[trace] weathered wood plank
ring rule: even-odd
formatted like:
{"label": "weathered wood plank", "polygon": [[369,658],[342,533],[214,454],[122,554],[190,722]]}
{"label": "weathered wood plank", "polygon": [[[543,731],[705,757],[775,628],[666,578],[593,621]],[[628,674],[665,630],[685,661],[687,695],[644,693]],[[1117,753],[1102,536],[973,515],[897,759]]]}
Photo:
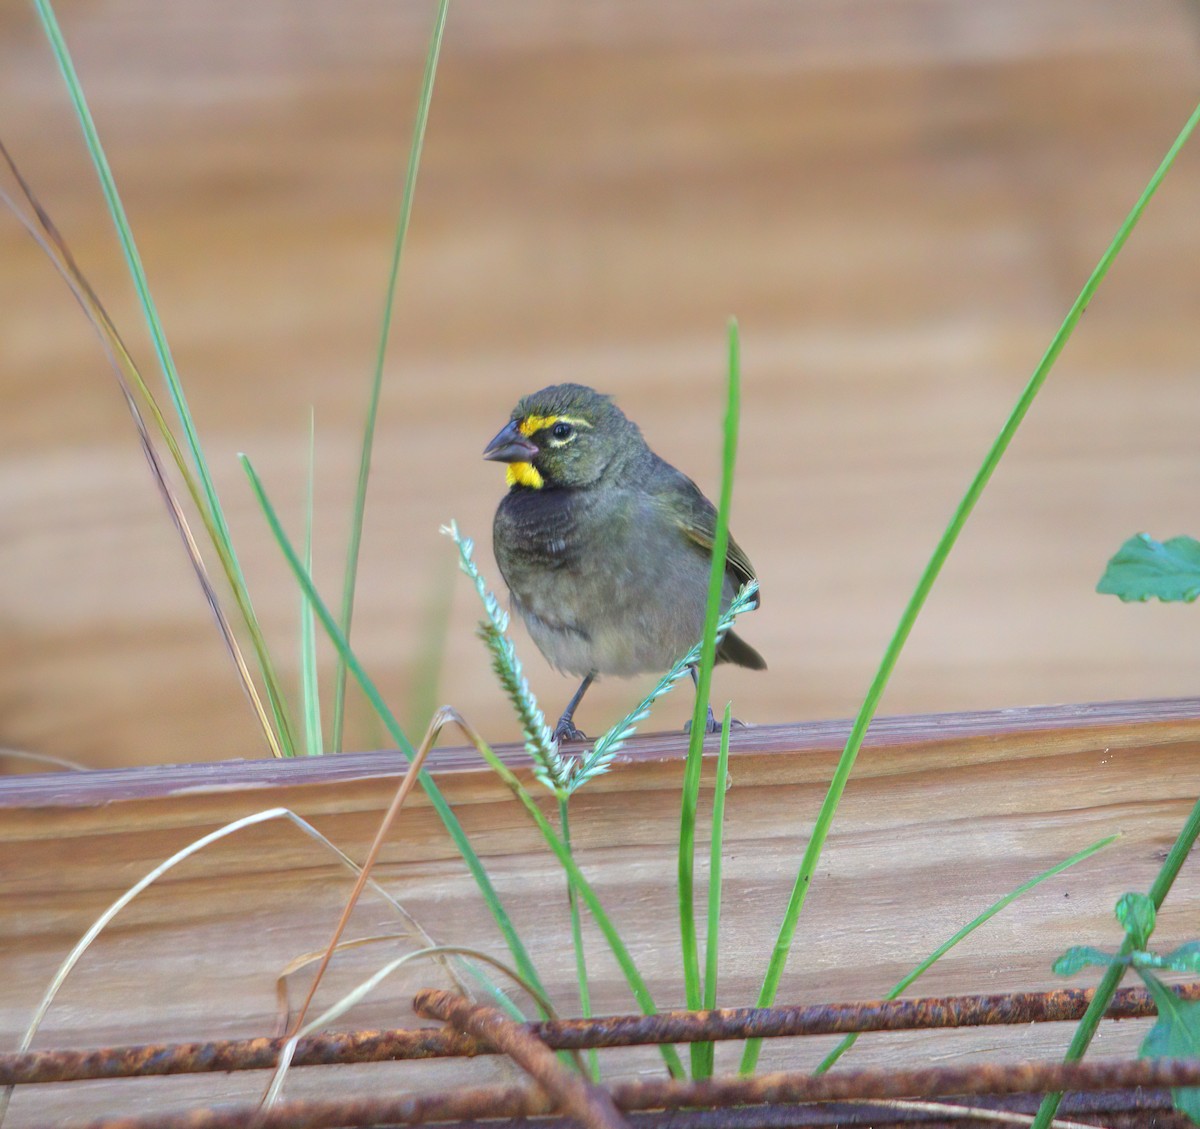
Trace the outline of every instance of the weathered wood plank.
{"label": "weathered wood plank", "polygon": [[[920,985],[922,993],[1050,987],[1050,960],[1071,943],[1115,944],[1112,904],[1123,891],[1147,887],[1200,789],[1200,700],[881,719],[862,754],[807,905],[780,997],[793,1002],[874,998],[957,927],[1016,884],[1105,834],[1122,833],[1117,845],[1028,896],[957,950]],[[394,787],[398,757],[383,753],[284,763],[247,761],[20,780],[8,791],[0,821],[0,962],[0,1036],[11,1046],[56,963],[102,908],[158,861],[225,821],[276,805],[290,806],[354,857],[361,857]],[[288,960],[325,942],[351,882],[336,864],[288,825],[255,827],[187,862],[121,916],[84,959],[53,1012],[38,1045],[73,1045],[262,1033],[273,1027],[273,977]],[[797,863],[845,733],[844,722],[736,732],[728,807],[722,1003],[751,1003]],[[665,1007],[682,1003],[673,894],[682,739],[662,734],[639,740],[615,770],[577,795],[571,820],[579,857]],[[448,751],[438,778],[487,863],[555,998],[566,1012],[575,1008],[562,880],[529,821],[505,789],[460,751]],[[440,941],[474,944],[502,954],[502,946],[455,851],[424,798],[416,797],[385,851],[378,877]],[[877,1036],[861,1043],[861,1062],[942,1061],[965,1055],[1013,1058],[1058,1053],[1068,1032],[1046,1029]],[[46,1089],[17,1095],[17,1117],[69,1109],[84,1093],[97,1109],[184,1103],[201,1095],[253,1094],[258,1083],[243,1076]],[[296,1079],[296,1094],[342,1085],[423,1084],[491,1073],[497,1064],[318,1071]],[[431,967],[400,975],[345,1022],[362,1027],[409,1022],[406,1001],[415,987],[440,978]],[[1200,876],[1186,867],[1161,922],[1159,942],[1164,948],[1197,935]],[[589,961],[599,1010],[628,1011],[631,1000],[594,930]],[[338,961],[321,999],[329,1001],[403,947],[395,943],[353,951]],[[350,927],[356,937],[395,929],[389,913],[368,897]],[[827,1039],[769,1047],[767,1062],[813,1063]],[[1128,1023],[1106,1033],[1099,1049],[1131,1049],[1144,1025]],[[610,1070],[654,1069],[652,1053],[611,1052]]]}

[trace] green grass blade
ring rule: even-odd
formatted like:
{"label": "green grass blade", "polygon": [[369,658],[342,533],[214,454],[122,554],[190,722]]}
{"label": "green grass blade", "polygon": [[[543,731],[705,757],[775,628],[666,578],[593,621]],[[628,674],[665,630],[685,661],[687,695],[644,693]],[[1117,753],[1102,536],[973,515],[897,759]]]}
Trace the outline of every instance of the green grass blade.
{"label": "green grass blade", "polygon": [[[694,874],[695,827],[712,670],[716,648],[716,627],[725,580],[729,517],[736,457],[740,399],[740,354],[737,322],[731,319],[728,331],[728,385],[724,432],[721,488],[712,553],[712,561],[694,711],[682,790],[678,866],[678,894],[683,968],[687,1006],[694,1011],[701,1006],[703,987],[701,982],[695,914]],[[693,1075],[703,1063],[703,1053],[699,1044],[691,1044]]]}
{"label": "green grass blade", "polygon": [[[696,704],[691,716],[691,734],[683,778],[683,793],[679,808],[679,933],[683,956],[684,989],[689,1009],[698,1009],[703,995],[700,970],[700,947],[696,935],[696,808],[700,800],[700,771],[708,719],[708,694],[713,682],[713,663],[716,658],[716,623],[721,613],[721,594],[725,587],[726,554],[730,543],[730,507],[733,496],[733,469],[738,450],[738,412],[740,401],[738,337],[738,324],[731,319],[728,334],[730,345],[730,363],[725,414],[725,441],[721,459],[721,497],[716,513],[716,527],[713,537],[713,567],[709,574],[707,607],[704,611],[704,631],[696,689]],[[695,1043],[691,1051],[694,1074],[698,1059]]]}
{"label": "green grass blade", "polygon": [[[1079,1022],[1065,1057],[1065,1061],[1074,1062],[1082,1058],[1093,1038],[1100,1021],[1107,1010],[1126,970],[1126,965],[1119,960],[1134,951],[1134,941],[1127,933],[1118,951],[1118,960],[1106,970],[1084,1015]],[[1153,883],[1147,893],[1156,911],[1161,907],[1200,833],[1200,799],[1194,806]],[[1063,1095],[1059,1093],[1047,1093],[1039,1108],[1032,1129],[1047,1129],[1054,1118]],[[1191,124],[1198,120],[1194,114]]]}
{"label": "green grass blade", "polygon": [[[723,716],[720,747],[715,777],[710,848],[710,865],[707,912],[703,1008],[709,1010],[716,1009],[719,966],[719,933],[722,887],[722,857],[725,801],[727,787],[730,729],[732,717],[731,704],[727,703]],[[694,1076],[702,1078],[711,1077],[714,1071],[715,1043],[701,1043],[702,1053],[699,1064],[693,1061]],[[696,1073],[697,1064],[701,1072]]]}
{"label": "green grass blade", "polygon": [[[560,801],[560,817],[567,818],[567,774],[569,770],[545,724],[543,714],[525,680],[515,650],[507,634],[508,617],[490,591],[473,558],[473,540],[462,535],[453,519],[441,530],[455,541],[462,569],[472,581],[486,611],[478,632],[493,659],[493,668],[500,685],[514,705],[522,727],[535,778],[556,794]],[[500,761],[485,740],[463,718],[456,716],[457,722],[485,760],[531,815],[540,832],[568,875],[568,890],[581,896],[609,944],[639,1005],[650,1015],[656,1010],[653,1000],[624,943],[575,862],[569,843],[557,835],[530,795],[512,771]],[[676,1077],[683,1077],[682,1065],[673,1047],[660,1050],[670,1070]],[[586,971],[580,981],[586,985]]]}
{"label": "green grass blade", "polygon": [[[307,595],[302,591],[300,599],[300,658],[302,701],[305,729],[305,749],[309,756],[323,755],[323,748],[315,624],[315,615]],[[315,410],[310,416],[310,434],[305,527],[304,564],[307,573],[312,576],[312,564],[315,457]]]}
{"label": "green grass blade", "polygon": [[[757,1002],[758,1006],[770,1006],[774,1001],[794,937],[799,916],[838,805],[862,743],[904,645],[953,546],[1020,425],[1091,300],[1188,136],[1200,119],[1199,105],[1097,264],[1062,323],[969,486],[937,544],[900,619],[857,716],[816,821],[790,897]],[[753,1072],[762,1042],[756,1039],[748,1043],[741,1064],[742,1073]]]}
{"label": "green grass blade", "polygon": [[49,0],[33,0],[65,82],[76,113],[125,257],[156,353],[205,491],[209,507],[227,542],[229,536],[178,376],[161,321],[151,294],[139,252],[105,152],[63,36]]}
{"label": "green grass blade", "polygon": [[441,675],[450,627],[456,580],[455,572],[439,564],[424,603],[422,622],[418,632],[413,673],[405,707],[410,732],[424,731],[438,706]]}
{"label": "green grass blade", "polygon": [[[513,771],[506,765],[482,739],[475,735],[474,740],[478,751],[525,808],[537,826],[547,844],[555,855],[604,936],[628,983],[638,1005],[646,1015],[657,1014],[657,1008],[648,987],[620,934],[608,916],[594,890],[576,863],[572,854]],[[683,1065],[672,1045],[662,1045],[659,1049],[673,1077],[680,1078],[685,1076]]]}
{"label": "green grass blade", "polygon": [[[592,1018],[591,1000],[578,894],[573,884],[568,881],[568,895],[573,944],[580,1001],[580,1016],[585,1019]],[[569,810],[569,794],[560,794],[558,798],[562,841],[573,857],[570,835]],[[599,1082],[600,1077],[597,1050],[589,1047],[587,1054],[588,1072],[593,1082]]]}
{"label": "green grass blade", "polygon": [[152,297],[141,259],[110,167],[63,36],[49,0],[34,0],[36,10],[65,82],[105,197],[149,330],[153,345],[195,466],[208,514],[207,527],[215,531],[214,542],[251,637],[275,720],[280,744],[287,755],[295,755],[295,741],[286,703],[255,616],[244,579],[163,328]]}
{"label": "green grass blade", "polygon": [[[439,0],[426,60],[394,243],[371,390],[361,446],[359,471],[352,513],[340,613],[341,632],[350,639],[367,491],[386,352],[390,333],[401,261],[410,221],[418,171],[426,132],[433,89],[448,11],[448,0]],[[339,658],[336,674],[332,742],[333,751],[338,752],[342,749],[345,712],[346,668]]]}
{"label": "green grass blade", "polygon": [[[239,458],[274,537],[328,636],[403,755],[408,758],[413,757],[413,748],[373,682],[354,654],[332,615],[320,597],[289,540],[250,460],[243,454]],[[429,773],[423,770],[418,777],[422,787],[463,858],[506,942],[521,975],[544,994],[545,990],[530,957],[481,861],[454,812]]]}
{"label": "green grass blade", "polygon": [[[486,612],[477,632],[492,657],[492,667],[501,688],[510,699],[521,724],[535,779],[556,794],[564,834],[558,837],[518,778],[497,758],[485,740],[459,715],[454,717],[485,760],[527,810],[566,871],[578,976],[584,1009],[590,1008],[578,899],[582,896],[607,939],[638,1003],[650,1014],[655,1010],[654,1003],[626,947],[583,878],[575,862],[569,839],[569,764],[552,739],[541,710],[524,677],[515,649],[507,634],[509,618],[489,589],[474,560],[474,542],[460,532],[453,519],[441,529],[456,542],[461,570],[472,580]],[[673,1047],[661,1051],[671,1073],[682,1076],[682,1066]]]}
{"label": "green grass blade", "polygon": [[[998,900],[940,945],[908,973],[883,998],[890,1000],[898,998],[906,989],[955,946],[1017,899],[1042,883],[1095,854],[1117,840],[1120,835],[1111,835],[1058,863],[1018,886]],[[858,1032],[846,1036],[816,1069],[815,1073],[822,1073],[828,1070],[852,1047],[859,1037]]]}

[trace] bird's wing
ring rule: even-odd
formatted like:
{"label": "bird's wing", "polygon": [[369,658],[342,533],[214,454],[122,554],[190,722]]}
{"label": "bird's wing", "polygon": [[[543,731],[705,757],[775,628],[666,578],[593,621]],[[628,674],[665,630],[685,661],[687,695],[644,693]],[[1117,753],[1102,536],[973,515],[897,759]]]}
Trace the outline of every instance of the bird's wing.
{"label": "bird's wing", "polygon": [[[687,538],[711,554],[714,542],[716,525],[716,509],[690,478],[670,467],[676,477],[674,489],[658,495],[659,502],[668,512]],[[730,534],[727,547],[726,567],[739,586],[757,578],[753,566],[747,556]]]}
{"label": "bird's wing", "polygon": [[[745,553],[730,534],[728,540],[726,562],[727,570],[733,574],[740,586],[757,578],[753,567]],[[697,523],[686,520],[680,522],[681,527],[689,539],[711,553],[713,547],[715,532],[715,512],[710,522]]]}

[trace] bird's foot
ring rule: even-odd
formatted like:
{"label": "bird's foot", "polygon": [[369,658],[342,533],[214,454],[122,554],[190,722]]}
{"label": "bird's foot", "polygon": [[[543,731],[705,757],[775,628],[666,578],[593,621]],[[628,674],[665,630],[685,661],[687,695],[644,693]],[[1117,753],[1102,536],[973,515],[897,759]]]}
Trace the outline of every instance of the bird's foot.
{"label": "bird's foot", "polygon": [[[716,718],[710,705],[708,709],[705,727],[706,734],[717,734],[721,732],[722,725]],[[737,719],[731,717],[731,728],[745,728],[747,724]],[[691,720],[687,720],[682,730],[686,734],[690,734],[692,725]]]}
{"label": "bird's foot", "polygon": [[558,721],[553,733],[553,739],[557,742],[573,742],[589,740],[588,736],[574,725],[571,718],[565,716]]}

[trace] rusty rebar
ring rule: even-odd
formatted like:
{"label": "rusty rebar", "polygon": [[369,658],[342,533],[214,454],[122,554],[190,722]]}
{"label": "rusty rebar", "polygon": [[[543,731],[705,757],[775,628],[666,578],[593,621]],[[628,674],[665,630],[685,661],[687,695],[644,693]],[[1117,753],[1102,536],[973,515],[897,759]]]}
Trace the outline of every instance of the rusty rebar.
{"label": "rusty rebar", "polygon": [[[558,1049],[581,1049],[667,1043],[910,1030],[1077,1020],[1083,1014],[1093,995],[1093,989],[1056,989],[1051,991],[923,998],[841,1004],[679,1011],[588,1020],[567,1020],[530,1026],[548,1046]],[[1105,1016],[1115,1019],[1155,1016],[1155,1005],[1145,988],[1120,989]],[[1200,1000],[1200,981],[1174,987],[1181,999]]]}
{"label": "rusty rebar", "polygon": [[[863,1101],[807,1104],[787,1103],[696,1109],[630,1112],[626,1115],[632,1129],[822,1129],[839,1126],[919,1125],[926,1129],[939,1125],[963,1129],[964,1117],[950,1112],[955,1108],[971,1114],[988,1111],[1023,1114],[1032,1119],[1042,1099],[1037,1093],[1002,1095],[977,1095],[969,1099],[939,1099],[949,1109],[936,1111],[903,1100],[896,1102]],[[1186,1117],[1174,1114],[1169,1090],[1136,1089],[1066,1094],[1057,1114],[1063,1119],[1102,1118],[1105,1129],[1150,1125],[1166,1129],[1192,1129]],[[454,1129],[515,1129],[516,1121],[504,1125],[486,1121],[459,1122]],[[535,1129],[574,1129],[570,1121],[561,1117],[538,1118]]]}
{"label": "rusty rebar", "polygon": [[674,1109],[688,1106],[719,1107],[787,1102],[814,1102],[943,1097],[1076,1090],[1097,1091],[1135,1087],[1172,1088],[1200,1083],[1200,1060],[1113,1060],[1085,1063],[1053,1063],[981,1064],[896,1071],[876,1068],[817,1075],[794,1072],[779,1072],[750,1077],[719,1078],[683,1083],[667,1080],[620,1083],[613,1087],[613,1097],[621,1109]]}
{"label": "rusty rebar", "polygon": [[[261,1037],[203,1042],[135,1045],[76,1050],[39,1050],[18,1054],[0,1054],[0,1085],[23,1084],[211,1072],[274,1069],[287,1040],[281,1037]],[[440,1029],[427,1028],[412,1030],[368,1030],[301,1037],[291,1066],[334,1065],[398,1060],[467,1056],[492,1053],[477,1040]]]}
{"label": "rusty rebar", "polygon": [[[627,1113],[631,1129],[833,1129],[858,1126],[864,1129],[908,1125],[928,1129],[964,1129],[989,1111],[1001,1118],[1013,1112],[1031,1120],[1041,1101],[1040,1095],[979,1095],[966,1099],[940,1099],[931,1103],[917,1103],[910,1100],[838,1102],[808,1104],[786,1103],[706,1109],[678,1109]],[[1136,1089],[1067,1095],[1057,1115],[1065,1120],[1102,1119],[1103,1129],[1193,1129],[1187,1118],[1174,1112],[1169,1091]],[[520,1122],[468,1121],[457,1123],[453,1129],[520,1129]],[[546,1117],[533,1122],[537,1129],[574,1129],[571,1123],[563,1117]]]}
{"label": "rusty rebar", "polygon": [[439,989],[423,989],[413,999],[413,1009],[420,1016],[439,1020],[487,1044],[506,1055],[531,1077],[564,1113],[575,1116],[587,1129],[630,1129],[616,1108],[608,1091],[564,1067],[550,1049],[524,1027],[503,1014],[499,1009],[474,1003],[460,995]]}
{"label": "rusty rebar", "polygon": [[[625,1111],[739,1106],[789,1102],[842,1102],[858,1100],[1119,1089],[1137,1087],[1174,1088],[1200,1085],[1200,1060],[1157,1059],[1061,1064],[1027,1063],[1008,1065],[987,1064],[900,1071],[873,1069],[814,1076],[792,1072],[685,1082],[666,1080],[615,1083],[610,1092],[616,1107]],[[197,1109],[184,1113],[70,1122],[71,1129],[250,1129],[329,1129],[347,1126],[360,1127],[538,1116],[552,1113],[552,1101],[539,1089],[506,1086],[397,1097],[282,1102],[264,1112],[256,1104]]]}
{"label": "rusty rebar", "polygon": [[[573,1050],[728,1039],[818,1035],[1077,1020],[1092,998],[1092,989],[1057,989],[1051,991],[825,1005],[667,1012],[652,1016],[634,1015],[533,1023],[524,1028],[554,1050]],[[285,1041],[278,1037],[205,1042],[122,1046],[85,1050],[46,1050],[0,1055],[0,1086],[122,1077],[274,1068]],[[487,1054],[494,1053],[479,1040],[440,1029],[414,1029],[321,1034],[300,1039],[292,1066],[327,1065]],[[1120,989],[1106,1015],[1112,1019],[1153,1017],[1154,1003],[1145,988]],[[1200,981],[1173,987],[1182,1000],[1200,1000]]]}

